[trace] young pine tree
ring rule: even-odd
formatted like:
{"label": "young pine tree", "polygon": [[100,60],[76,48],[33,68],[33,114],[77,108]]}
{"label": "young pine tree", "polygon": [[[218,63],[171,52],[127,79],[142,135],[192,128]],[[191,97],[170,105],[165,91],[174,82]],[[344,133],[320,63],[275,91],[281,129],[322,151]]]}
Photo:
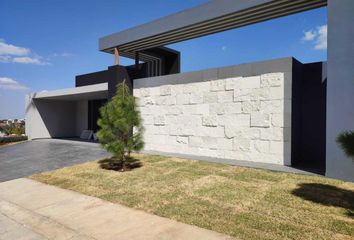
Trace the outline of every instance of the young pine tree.
{"label": "young pine tree", "polygon": [[345,131],[341,133],[340,133],[337,138],[336,140],[340,147],[342,148],[346,155],[354,161],[354,131]]}
{"label": "young pine tree", "polygon": [[126,166],[126,162],[130,157],[130,153],[134,150],[138,151],[142,149],[144,145],[142,137],[143,132],[142,121],[136,105],[135,98],[130,92],[128,87],[124,82],[117,85],[117,91],[114,97],[100,109],[101,118],[97,121],[101,129],[96,133],[102,145],[105,149],[113,154],[112,163],[115,165],[119,165],[124,170]]}

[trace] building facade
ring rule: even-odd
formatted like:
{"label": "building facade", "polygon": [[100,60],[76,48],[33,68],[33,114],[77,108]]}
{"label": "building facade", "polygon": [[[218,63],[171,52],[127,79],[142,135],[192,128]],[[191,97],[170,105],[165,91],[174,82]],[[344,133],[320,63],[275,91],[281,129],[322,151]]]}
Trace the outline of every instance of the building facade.
{"label": "building facade", "polygon": [[[354,2],[350,0],[295,0],[291,1],[269,0],[238,1],[232,0],[214,0],[202,5],[120,32],[103,37],[99,41],[100,50],[114,55],[118,64],[119,55],[135,59],[135,65],[131,66],[114,65],[103,71],[76,76],[75,88],[48,92],[29,94],[26,99],[26,132],[30,139],[80,136],[82,130],[89,129],[94,131],[98,129],[99,108],[114,95],[116,85],[123,81],[127,83],[138,102],[140,112],[144,121],[145,133],[146,151],[174,154],[188,154],[194,156],[204,156],[219,159],[250,161],[295,166],[344,180],[354,180],[354,163],[350,158],[346,157],[334,140],[341,131],[354,129],[354,81],[353,58],[354,52],[352,24],[353,20]],[[162,46],[169,44],[251,24],[286,15],[328,5],[328,62],[303,64],[292,57],[186,73],[180,73],[180,54],[176,51]]]}

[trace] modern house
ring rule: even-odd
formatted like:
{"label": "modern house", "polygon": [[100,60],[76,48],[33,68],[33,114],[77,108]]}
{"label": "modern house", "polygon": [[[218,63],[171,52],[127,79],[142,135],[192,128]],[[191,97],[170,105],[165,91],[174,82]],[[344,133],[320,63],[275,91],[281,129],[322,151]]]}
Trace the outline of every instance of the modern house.
{"label": "modern house", "polygon": [[[217,159],[240,160],[296,166],[314,170],[327,176],[354,181],[354,163],[346,157],[334,140],[341,131],[354,129],[354,47],[353,43],[354,31],[354,2],[350,0],[214,0],[202,5],[129,29],[103,37],[99,39],[99,50],[115,55],[115,65],[103,71],[76,76],[75,88],[29,94],[26,99],[26,133],[30,139],[43,138],[64,138],[78,136],[84,129],[97,130],[98,108],[114,95],[116,84],[125,80],[138,100],[141,113],[146,131],[144,136],[146,144],[145,150],[164,153],[211,157]],[[320,7],[328,6],[328,61],[304,64],[291,57],[266,61],[185,73],[180,73],[180,53],[164,46],[178,42]],[[119,66],[119,55],[135,59],[135,66]]]}

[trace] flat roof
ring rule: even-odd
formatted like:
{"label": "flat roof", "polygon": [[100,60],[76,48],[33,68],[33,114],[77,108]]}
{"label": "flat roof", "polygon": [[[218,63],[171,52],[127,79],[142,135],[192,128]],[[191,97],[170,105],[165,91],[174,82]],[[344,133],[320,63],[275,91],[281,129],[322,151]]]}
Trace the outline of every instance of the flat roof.
{"label": "flat roof", "polygon": [[190,39],[199,37],[239,27],[304,11],[325,6],[327,5],[327,0],[213,0],[209,2],[177,13],[132,28],[105,36],[99,39],[99,50],[110,53],[117,47],[123,55],[130,55],[135,52],[155,47],[158,47]]}
{"label": "flat roof", "polygon": [[108,83],[99,83],[101,84],[96,84],[79,87],[63,89],[51,91],[47,91],[35,93],[32,93],[31,96],[33,99],[37,99],[60,100],[73,101],[80,100],[84,100],[103,99],[108,98]]}

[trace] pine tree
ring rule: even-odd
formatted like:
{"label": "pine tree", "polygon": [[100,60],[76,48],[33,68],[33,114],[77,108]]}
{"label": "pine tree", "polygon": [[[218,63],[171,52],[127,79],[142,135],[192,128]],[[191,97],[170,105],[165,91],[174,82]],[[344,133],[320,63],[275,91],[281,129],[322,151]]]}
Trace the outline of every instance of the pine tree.
{"label": "pine tree", "polygon": [[116,95],[100,109],[101,118],[97,121],[101,129],[96,133],[102,145],[105,149],[113,154],[113,158],[111,160],[112,164],[118,165],[124,170],[126,166],[126,162],[130,159],[130,154],[133,150],[138,151],[143,148],[144,144],[142,136],[143,132],[142,121],[136,105],[135,97],[131,93],[124,80],[124,82],[117,85]]}
{"label": "pine tree", "polygon": [[353,160],[354,163],[354,131],[345,131],[341,133],[340,133],[337,138],[336,140],[347,156]]}

